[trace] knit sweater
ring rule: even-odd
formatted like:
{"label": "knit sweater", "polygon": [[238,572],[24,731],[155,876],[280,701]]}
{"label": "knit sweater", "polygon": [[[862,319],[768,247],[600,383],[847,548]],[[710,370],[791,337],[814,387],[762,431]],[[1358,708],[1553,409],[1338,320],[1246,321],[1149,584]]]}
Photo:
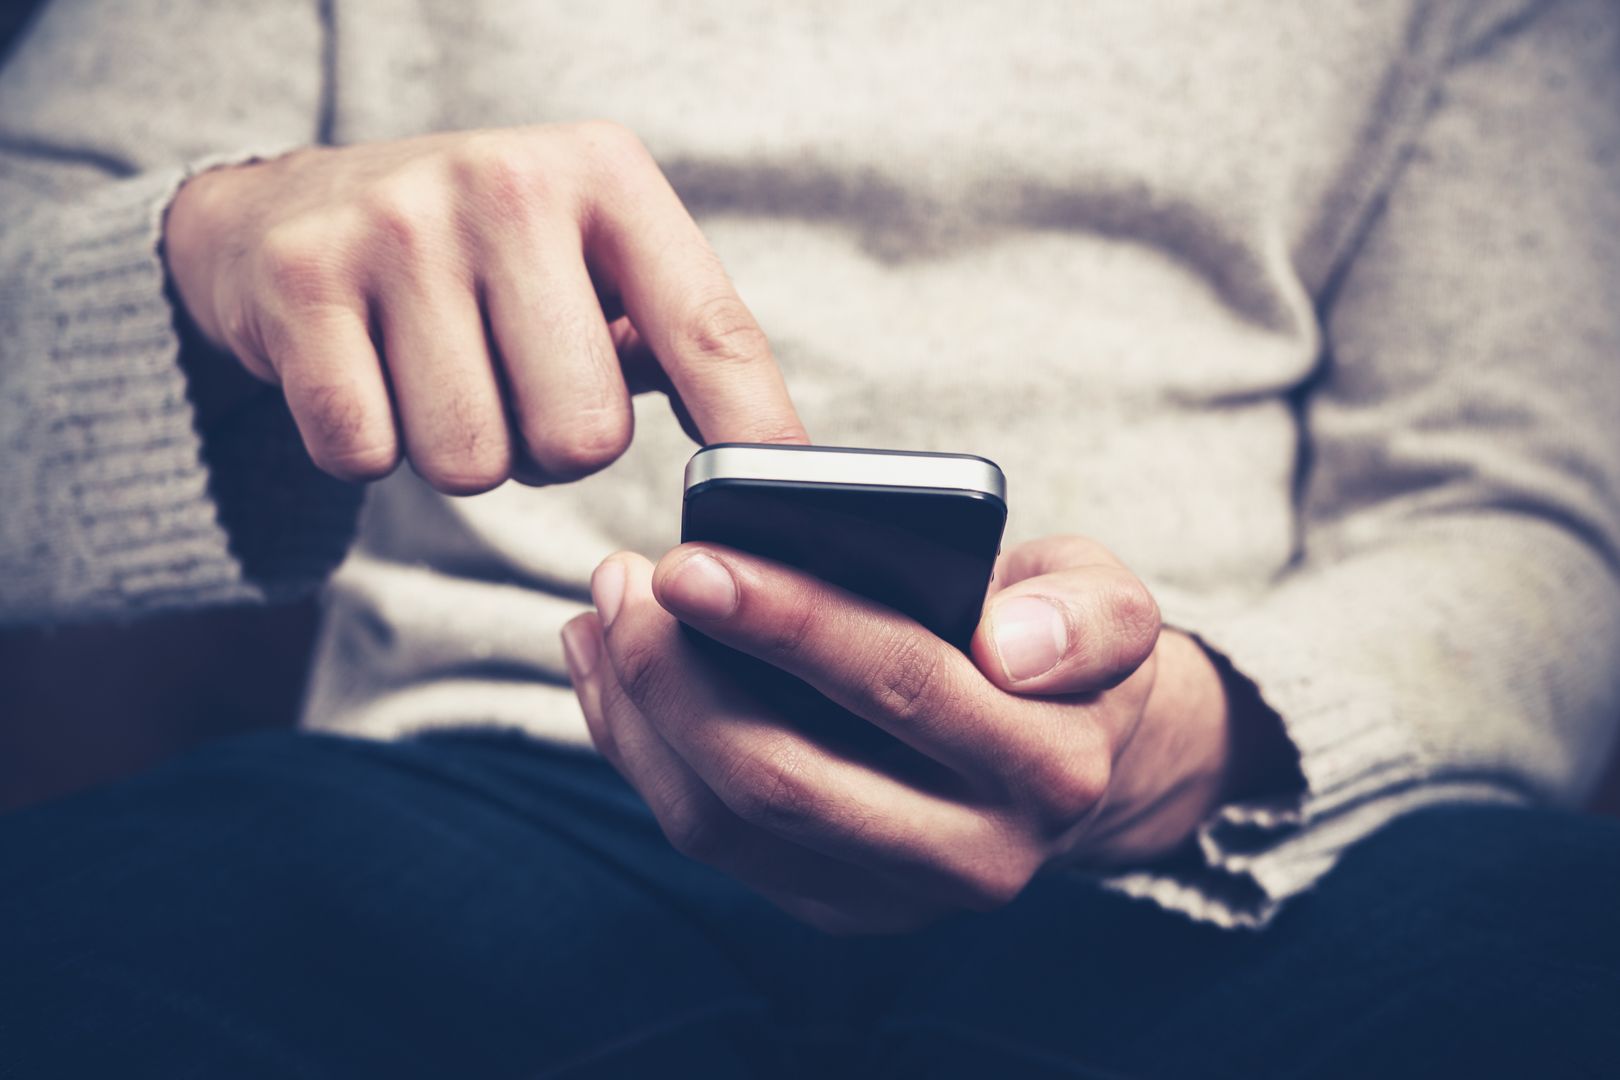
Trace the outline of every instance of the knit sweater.
{"label": "knit sweater", "polygon": [[0,75],[0,611],[7,621],[88,618],[277,597],[328,582],[328,611],[305,720],[313,727],[381,738],[470,723],[588,745],[556,641],[559,626],[584,607],[589,569],[619,547],[656,555],[677,541],[682,464],[692,449],[659,397],[637,400],[635,445],[607,471],[571,485],[447,499],[402,469],[367,496],[313,471],[273,390],[204,428],[195,421],[159,243],[162,211],[189,172],[299,144],[387,139],[435,131],[610,116],[639,132],[693,211],[767,331],[811,436],[824,443],[975,452],[999,461],[1010,480],[1009,544],[1055,532],[1085,533],[1109,545],[1152,587],[1165,614],[1251,680],[1298,750],[1305,788],[1221,807],[1201,826],[1196,858],[1110,873],[1109,886],[1226,926],[1257,926],[1328,871],[1345,848],[1403,811],[1446,800],[1578,801],[1596,779],[1620,711],[1620,292],[1620,10],[1607,0],[1278,4],[1253,0],[1122,0],[1090,4],[771,4],[331,2],[121,4],[54,0],[24,35]]}

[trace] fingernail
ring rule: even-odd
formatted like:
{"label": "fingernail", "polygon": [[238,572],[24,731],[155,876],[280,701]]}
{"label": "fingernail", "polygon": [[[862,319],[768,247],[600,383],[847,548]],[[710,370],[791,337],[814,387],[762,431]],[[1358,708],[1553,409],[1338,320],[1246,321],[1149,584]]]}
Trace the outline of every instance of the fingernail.
{"label": "fingernail", "polygon": [[620,609],[625,589],[625,569],[620,559],[611,558],[598,566],[592,577],[591,588],[594,603],[602,619],[604,628],[611,626]]}
{"label": "fingernail", "polygon": [[565,625],[561,631],[562,645],[572,680],[576,683],[590,676],[596,665],[599,654],[599,637],[585,619],[576,619]]}
{"label": "fingernail", "polygon": [[1012,597],[995,604],[992,624],[994,644],[1008,679],[1015,682],[1026,680],[1042,674],[1054,667],[1067,650],[1068,638],[1067,625],[1060,611],[1046,600],[1035,597]]}
{"label": "fingernail", "polygon": [[690,555],[678,565],[662,591],[662,597],[676,614],[684,614],[707,620],[726,618],[735,611],[738,601],[737,589],[732,575],[717,559],[699,551]]}

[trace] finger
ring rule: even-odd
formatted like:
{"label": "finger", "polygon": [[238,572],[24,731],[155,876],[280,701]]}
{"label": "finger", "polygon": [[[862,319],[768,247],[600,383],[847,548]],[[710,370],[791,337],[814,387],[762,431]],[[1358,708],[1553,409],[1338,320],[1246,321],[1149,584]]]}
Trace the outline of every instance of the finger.
{"label": "finger", "polygon": [[630,319],[660,361],[706,441],[775,442],[809,442],[761,328],[738,295],[719,260],[645,148],[629,134],[611,126],[595,126],[589,132],[603,169],[597,196],[600,204],[587,238],[587,254],[593,269],[617,292]]}
{"label": "finger", "polygon": [[627,318],[621,318],[608,324],[608,329],[625,382],[632,394],[648,392],[673,393],[674,388],[667,375],[659,365],[655,356]]}
{"label": "finger", "polygon": [[1115,686],[1137,669],[1153,651],[1160,629],[1160,613],[1150,593],[1135,575],[1119,566],[1098,564],[1027,577],[1000,590],[988,603],[972,642],[973,658],[986,677],[1006,691],[1048,695],[1095,693]]}
{"label": "finger", "polygon": [[1005,903],[1034,871],[1026,850],[1007,842],[997,821],[973,807],[912,786],[864,763],[833,755],[734,684],[682,634],[678,623],[652,597],[650,564],[638,556],[619,554],[600,566],[592,586],[607,624],[604,653],[625,694],[659,734],[738,818],[792,843],[890,877],[945,902],[981,909]]}
{"label": "finger", "polygon": [[718,545],[685,544],[661,559],[653,579],[655,596],[667,611],[715,640],[756,657],[805,681],[833,702],[886,731],[918,751],[971,777],[979,769],[988,744],[1008,748],[1025,740],[1027,724],[1001,701],[962,653],[901,614],[800,571]]}
{"label": "finger", "polygon": [[398,271],[381,284],[375,307],[383,338],[383,353],[392,386],[407,453],[414,470],[431,486],[450,495],[474,494],[495,487],[509,476],[514,450],[481,317],[469,284],[451,276],[432,276],[412,271]]}
{"label": "finger", "polygon": [[972,660],[900,614],[793,569],[715,544],[678,547],[660,561],[654,580],[660,604],[703,634],[799,677],[834,702],[951,769],[988,798],[1029,804],[1051,821],[1070,821],[1095,803],[1107,788],[1115,729],[1072,702],[1050,703],[1007,694],[983,677]]}
{"label": "finger", "polygon": [[[663,393],[668,397],[673,411],[688,437],[701,444],[701,438],[668,378],[649,349],[636,333],[627,318],[619,318],[608,323],[608,332],[617,356],[621,376],[630,396],[651,392]],[[554,478],[520,449],[514,456],[512,479],[530,486],[542,486],[557,482]]]}
{"label": "finger", "polygon": [[311,459],[325,472],[351,482],[381,479],[396,468],[400,457],[398,434],[380,360],[359,309],[334,306],[302,311],[265,333],[267,358],[282,386],[286,401]]}
{"label": "finger", "polygon": [[597,750],[628,780],[627,769],[622,762],[612,732],[602,718],[601,697],[601,679],[596,675],[601,656],[601,630],[599,618],[593,611],[574,617],[563,626],[561,634],[565,664],[592,741]]}
{"label": "finger", "polygon": [[482,285],[490,327],[510,395],[510,410],[526,456],[551,480],[572,480],[601,469],[619,457],[631,443],[633,423],[629,391],[600,304],[580,253],[572,244],[555,242],[566,227],[505,234],[493,244]]}
{"label": "finger", "polygon": [[665,394],[669,402],[671,409],[686,435],[695,443],[702,445],[703,437],[675,387],[658,363],[652,351],[626,318],[610,324],[609,328],[614,340],[626,381],[632,393],[655,391]]}
{"label": "finger", "polygon": [[1080,535],[1067,534],[1043,537],[1020,544],[1002,553],[998,560],[990,591],[991,595],[1024,579],[1067,569],[1096,565],[1123,567],[1123,563],[1106,547],[1094,540]]}
{"label": "finger", "polygon": [[598,616],[586,613],[564,627],[564,653],[594,743],[643,798],[676,850],[739,879],[794,915],[833,932],[896,932],[922,925],[949,912],[945,906],[908,893],[875,875],[790,843],[740,820],[669,746],[629,698],[610,670],[600,668],[602,641]]}

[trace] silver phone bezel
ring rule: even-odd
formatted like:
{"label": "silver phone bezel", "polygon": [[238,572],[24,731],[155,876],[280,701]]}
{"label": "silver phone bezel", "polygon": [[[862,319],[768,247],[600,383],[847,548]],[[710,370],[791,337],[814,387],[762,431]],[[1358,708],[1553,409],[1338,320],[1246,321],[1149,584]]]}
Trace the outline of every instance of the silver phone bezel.
{"label": "silver phone bezel", "polygon": [[741,480],[849,486],[966,491],[986,495],[1005,503],[1005,478],[998,465],[974,455],[831,447],[748,445],[719,445],[699,450],[686,465],[685,492],[715,480]]}

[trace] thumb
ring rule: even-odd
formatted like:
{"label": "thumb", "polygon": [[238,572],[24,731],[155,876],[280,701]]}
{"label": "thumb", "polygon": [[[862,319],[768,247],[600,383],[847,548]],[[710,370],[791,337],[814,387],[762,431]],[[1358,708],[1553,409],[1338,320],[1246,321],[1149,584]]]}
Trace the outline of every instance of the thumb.
{"label": "thumb", "polygon": [[972,658],[985,676],[1002,689],[1022,694],[1053,695],[1091,693],[1114,687],[1138,668],[1154,650],[1160,627],[1160,614],[1154,599],[1139,579],[1122,566],[1090,564],[1023,579],[995,594],[987,605],[972,642]]}

